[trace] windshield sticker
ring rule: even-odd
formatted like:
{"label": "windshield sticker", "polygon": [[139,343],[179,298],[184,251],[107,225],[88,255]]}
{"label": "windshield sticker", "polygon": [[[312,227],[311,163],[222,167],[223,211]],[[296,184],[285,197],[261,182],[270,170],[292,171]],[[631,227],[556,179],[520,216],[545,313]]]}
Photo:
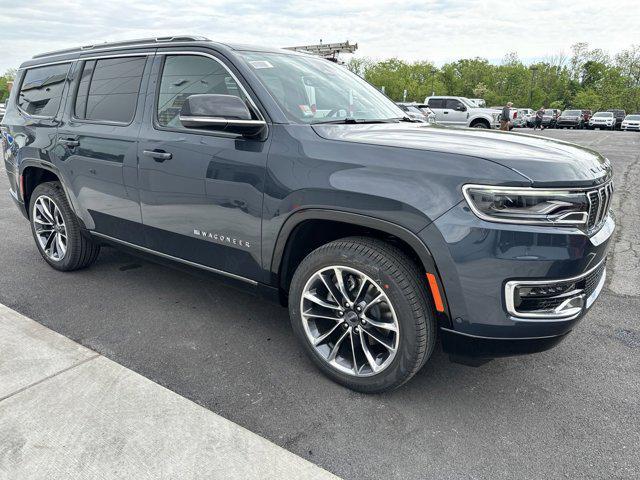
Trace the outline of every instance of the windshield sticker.
{"label": "windshield sticker", "polygon": [[257,61],[252,61],[248,62],[253,66],[253,68],[257,69],[274,68],[272,64],[268,61],[264,60],[261,60]]}
{"label": "windshield sticker", "polygon": [[313,116],[314,114],[313,110],[312,109],[309,105],[303,104],[305,105],[299,105],[299,107],[302,112],[304,116]]}

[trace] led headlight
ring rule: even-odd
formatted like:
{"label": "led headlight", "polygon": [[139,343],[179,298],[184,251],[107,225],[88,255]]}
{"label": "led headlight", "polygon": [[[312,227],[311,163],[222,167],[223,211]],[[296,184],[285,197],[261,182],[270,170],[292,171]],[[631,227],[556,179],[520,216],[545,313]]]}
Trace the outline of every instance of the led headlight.
{"label": "led headlight", "polygon": [[479,185],[465,185],[462,190],[466,200],[473,212],[482,219],[493,222],[586,227],[589,214],[589,203],[585,192],[566,190],[507,187],[502,187]]}

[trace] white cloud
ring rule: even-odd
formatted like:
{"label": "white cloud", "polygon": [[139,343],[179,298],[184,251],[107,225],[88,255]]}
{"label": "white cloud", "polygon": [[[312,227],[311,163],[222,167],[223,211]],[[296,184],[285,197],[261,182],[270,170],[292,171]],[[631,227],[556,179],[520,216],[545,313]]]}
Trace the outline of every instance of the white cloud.
{"label": "white cloud", "polygon": [[160,0],[154,3],[131,0],[34,0],[22,2],[3,0],[0,33],[0,71],[16,66],[36,53],[71,46],[140,37],[190,33],[204,35],[214,40],[280,46],[349,40],[359,44],[358,55],[379,58],[395,56],[409,60],[426,59],[440,64],[458,58],[479,56],[499,61],[507,52],[514,51],[524,60],[569,51],[571,44],[582,41],[614,53],[633,43],[640,44],[640,9],[636,0],[616,0],[614,7],[602,1],[582,0],[578,2],[551,0],[506,1],[502,0],[349,0],[340,2],[291,0],[281,1],[254,0],[250,2],[218,0]]}

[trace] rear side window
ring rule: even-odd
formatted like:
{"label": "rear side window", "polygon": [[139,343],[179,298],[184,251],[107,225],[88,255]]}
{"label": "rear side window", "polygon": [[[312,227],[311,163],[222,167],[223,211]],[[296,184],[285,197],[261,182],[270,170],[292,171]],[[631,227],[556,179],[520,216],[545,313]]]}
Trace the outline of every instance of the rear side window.
{"label": "rear side window", "polygon": [[429,99],[428,104],[429,107],[432,108],[441,109],[445,108],[445,99]]}
{"label": "rear side window", "polygon": [[146,56],[132,57],[110,58],[88,61],[84,63],[74,109],[75,118],[97,121],[108,121],[122,123],[130,123],[133,119],[135,113],[140,86],[146,60]]}
{"label": "rear side window", "polygon": [[196,55],[173,55],[166,57],[161,77],[157,108],[157,117],[159,125],[167,127],[182,127],[179,117],[180,109],[188,96],[195,94],[221,94],[238,96],[246,101],[246,97],[226,68],[217,61],[208,57]]}
{"label": "rear side window", "polygon": [[17,103],[20,109],[30,115],[38,116],[53,117],[57,112],[61,102],[62,95],[64,84],[71,64],[60,64],[30,69],[26,71],[18,96]]}

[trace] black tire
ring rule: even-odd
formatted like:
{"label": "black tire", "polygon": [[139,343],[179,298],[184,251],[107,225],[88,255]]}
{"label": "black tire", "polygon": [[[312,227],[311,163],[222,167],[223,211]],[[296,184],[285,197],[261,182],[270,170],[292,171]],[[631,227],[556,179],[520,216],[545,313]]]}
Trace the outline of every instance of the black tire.
{"label": "black tire", "polygon": [[[354,390],[367,393],[377,393],[395,389],[409,380],[424,364],[432,353],[436,339],[436,332],[434,308],[424,280],[424,273],[413,261],[397,248],[379,240],[366,237],[350,237],[328,243],[311,252],[299,265],[292,279],[289,294],[289,309],[293,330],[306,353],[322,372],[336,382]],[[361,377],[344,373],[329,364],[311,344],[304,329],[300,308],[305,285],[314,274],[324,268],[337,265],[356,269],[375,281],[388,297],[396,314],[399,327],[399,341],[395,356],[385,369],[371,376]]]}
{"label": "black tire", "polygon": [[[92,264],[96,259],[100,251],[100,245],[83,235],[81,227],[77,218],[70,206],[63,189],[59,182],[47,182],[39,185],[34,189],[29,202],[29,214],[32,233],[37,247],[44,260],[54,269],[62,271],[71,271],[84,268]],[[36,233],[34,207],[37,199],[44,196],[52,200],[63,218],[66,232],[66,253],[58,260],[51,258],[43,249]]]}

